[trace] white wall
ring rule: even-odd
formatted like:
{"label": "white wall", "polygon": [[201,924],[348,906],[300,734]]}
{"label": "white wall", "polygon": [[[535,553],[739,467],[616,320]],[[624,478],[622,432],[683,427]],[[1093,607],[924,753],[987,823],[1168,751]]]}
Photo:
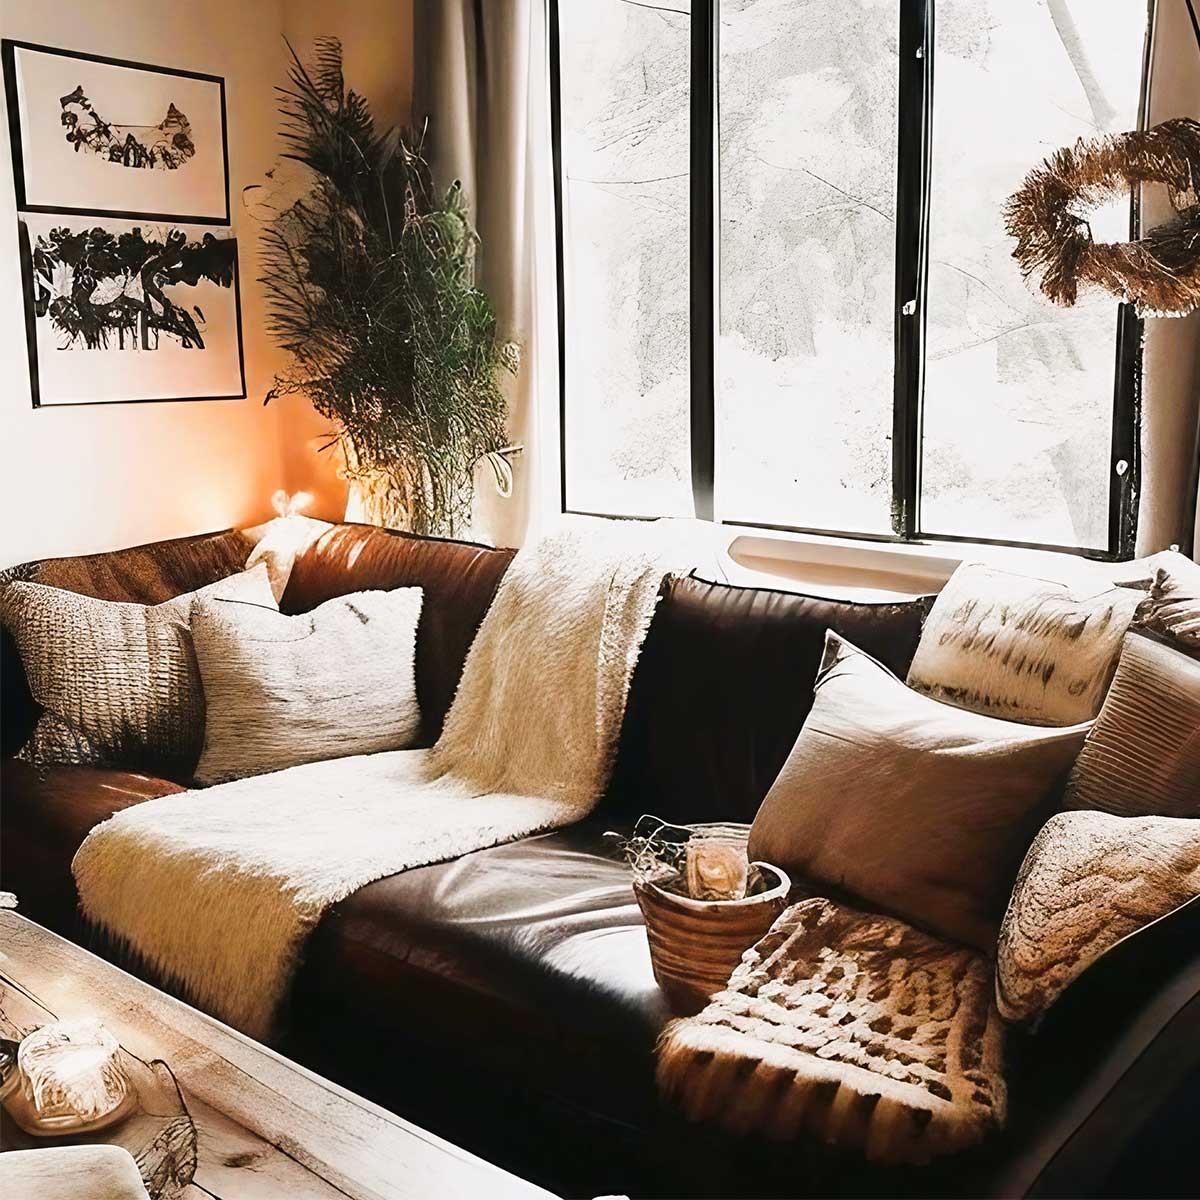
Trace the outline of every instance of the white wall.
{"label": "white wall", "polygon": [[283,0],[204,0],[200,3],[165,5],[158,0],[105,0],[88,4],[71,0],[0,0],[0,36],[138,61],[223,75],[226,81],[232,217],[239,243],[248,399],[241,401],[128,404],[33,409],[30,398],[7,120],[0,120],[0,366],[0,567],[32,557],[98,550],[255,521],[269,513],[272,491],[287,482],[283,408],[261,406],[278,358],[263,331],[263,303],[256,279],[256,228],[241,211],[241,187],[258,179],[276,155],[273,89],[283,67]]}

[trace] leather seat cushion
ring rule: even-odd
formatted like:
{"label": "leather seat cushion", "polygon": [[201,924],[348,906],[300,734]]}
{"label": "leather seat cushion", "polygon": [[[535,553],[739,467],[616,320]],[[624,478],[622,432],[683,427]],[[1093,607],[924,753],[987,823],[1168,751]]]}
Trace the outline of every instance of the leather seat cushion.
{"label": "leather seat cushion", "polygon": [[[597,1105],[606,1095],[625,1117],[640,1105],[653,1108],[653,1047],[670,1013],[653,977],[646,937],[627,866],[615,858],[603,835],[605,822],[594,821],[471,854],[450,862],[410,870],[365,886],[329,911],[311,937],[292,992],[292,1026],[298,1038],[325,1037],[331,1029],[370,1030],[386,1041],[392,1034],[454,1045],[481,1061],[549,1094],[581,1094]],[[343,1060],[355,1050],[339,1038],[338,1054]],[[367,1043],[366,1056],[380,1051]]]}
{"label": "leather seat cushion", "polygon": [[67,937],[74,937],[77,931],[77,896],[70,866],[76,851],[92,828],[118,811],[151,798],[181,791],[181,787],[164,779],[122,771],[71,766],[36,767],[17,760],[6,760],[0,770],[0,882],[4,889],[16,893],[21,913]]}
{"label": "leather seat cushion", "polygon": [[416,651],[416,680],[426,743],[435,742],[455,693],[469,647],[515,551],[462,542],[428,538],[370,526],[343,524],[326,531],[297,558],[279,607],[288,616],[306,612],[332,598],[358,591],[418,586],[425,590]]}
{"label": "leather seat cushion", "polygon": [[813,687],[824,647],[826,629],[832,629],[904,678],[933,597],[872,603],[709,582],[694,576],[667,580],[635,670],[610,793],[620,813],[631,820],[646,811],[677,823],[718,820],[751,822],[793,746],[813,702]]}

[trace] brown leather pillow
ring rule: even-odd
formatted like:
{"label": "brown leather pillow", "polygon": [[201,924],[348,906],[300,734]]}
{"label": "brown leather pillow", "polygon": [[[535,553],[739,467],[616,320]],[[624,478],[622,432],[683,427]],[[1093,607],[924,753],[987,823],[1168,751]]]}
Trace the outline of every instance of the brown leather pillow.
{"label": "brown leather pillow", "polygon": [[933,597],[874,602],[829,598],[771,589],[718,583],[694,577],[667,579],[633,678],[606,815],[631,820],[648,811],[674,822],[717,820],[752,821],[793,745],[813,701],[812,686],[822,658],[826,630],[832,628],[900,674],[907,670]]}
{"label": "brown leather pillow", "polygon": [[345,524],[332,527],[297,556],[279,607],[286,616],[305,613],[332,598],[360,591],[420,587],[424,594],[416,646],[416,686],[423,719],[422,745],[435,742],[454,696],[468,650],[515,551],[487,547],[471,543],[423,537],[370,526]]}
{"label": "brown leather pillow", "polygon": [[748,847],[751,857],[842,890],[942,935],[990,951],[1021,857],[1044,818],[1084,739],[1090,723],[1064,727],[1037,727],[998,719],[947,705],[913,691],[872,658],[830,631],[809,718],[753,824]]}

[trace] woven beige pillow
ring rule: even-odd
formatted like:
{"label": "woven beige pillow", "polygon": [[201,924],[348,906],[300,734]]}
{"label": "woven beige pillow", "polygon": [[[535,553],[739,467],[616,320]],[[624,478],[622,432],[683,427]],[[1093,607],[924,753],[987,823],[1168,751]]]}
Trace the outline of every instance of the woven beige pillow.
{"label": "woven beige pillow", "polygon": [[421,723],[415,684],[415,643],[423,593],[419,587],[362,592],[332,599],[305,614],[294,616],[215,599],[198,600],[192,612],[193,636],[207,703],[204,749],[195,773],[198,783],[213,784],[325,759],[409,748],[417,741]]}
{"label": "woven beige pillow", "polygon": [[35,583],[15,582],[0,592],[0,618],[14,636],[33,697],[43,711],[20,757],[35,764],[71,763],[150,771],[177,779],[189,778],[199,756],[204,728],[204,698],[189,629],[189,612],[196,597],[221,596],[275,609],[266,567],[262,565],[155,606],[106,601]]}
{"label": "woven beige pillow", "polygon": [[944,936],[990,951],[1022,854],[1055,802],[1089,725],[1050,729],[1020,724],[958,709],[912,691],[880,664],[830,631],[826,636],[826,654],[816,680],[813,707],[794,746],[754,820],[749,841],[750,858],[778,865],[793,875],[836,887]]}
{"label": "woven beige pillow", "polygon": [[1093,719],[1099,711],[1113,673],[1124,635],[1142,596],[1138,591],[1101,581],[1069,587],[1058,582],[1004,572],[978,564],[963,564],[956,570],[937,599],[926,622],[907,677],[908,686],[950,705],[996,717],[1035,725],[1066,726]]}
{"label": "woven beige pillow", "polygon": [[996,991],[999,1010],[1008,1021],[1025,1021],[1039,1018],[1083,971],[1126,938],[1200,894],[1200,821],[1162,817],[1125,818],[1099,812],[1077,811],[1057,814],[1041,830],[1025,857],[1010,899],[997,945]]}

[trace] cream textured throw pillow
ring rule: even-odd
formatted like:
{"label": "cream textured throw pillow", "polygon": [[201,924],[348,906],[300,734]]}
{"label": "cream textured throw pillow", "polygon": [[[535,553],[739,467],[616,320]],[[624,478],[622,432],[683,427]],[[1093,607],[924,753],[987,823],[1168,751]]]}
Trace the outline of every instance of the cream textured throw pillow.
{"label": "cream textured throw pillow", "polygon": [[44,710],[19,757],[36,764],[71,763],[153,771],[177,779],[189,778],[200,753],[204,724],[204,697],[195,660],[188,620],[193,601],[202,597],[225,597],[276,608],[264,565],[155,606],[101,600],[41,584],[14,582],[0,592],[0,617],[14,636],[35,702]]}
{"label": "cream textured throw pillow", "polygon": [[836,885],[871,903],[950,938],[990,950],[1021,857],[1054,801],[1087,732],[1087,724],[1048,730],[964,711],[912,691],[880,664],[830,631],[826,636],[826,654],[816,680],[813,707],[790,754],[755,818],[749,840],[749,856],[824,884]]}
{"label": "cream textured throw pillow", "polygon": [[412,747],[420,731],[420,714],[415,685],[415,643],[423,593],[418,587],[364,592],[331,599],[308,613],[290,617],[271,611],[218,601],[196,603],[192,616],[194,639],[207,702],[204,748],[196,774],[198,783],[213,784],[320,760]]}
{"label": "cream textured throw pillow", "polygon": [[1155,556],[1156,567],[1149,597],[1142,601],[1137,610],[1136,625],[1163,633],[1185,646],[1200,648],[1200,565],[1178,553],[1169,551]]}
{"label": "cream textured throw pillow", "polygon": [[1000,718],[1039,725],[1063,726],[1093,719],[1099,711],[1113,673],[1124,635],[1142,596],[1136,591],[1097,580],[1093,589],[1077,584],[1073,589],[1061,583],[1004,572],[977,564],[963,564],[956,570],[936,600],[925,625],[907,677],[908,686],[951,705]]}
{"label": "cream textured throw pillow", "polygon": [[1125,818],[1097,812],[1076,811],[1057,814],[1046,823],[1027,853],[1010,900],[998,942],[996,980],[998,1008],[1011,1022],[1038,1018],[1092,964],[1126,938],[1200,893],[1200,821],[1163,817]]}

